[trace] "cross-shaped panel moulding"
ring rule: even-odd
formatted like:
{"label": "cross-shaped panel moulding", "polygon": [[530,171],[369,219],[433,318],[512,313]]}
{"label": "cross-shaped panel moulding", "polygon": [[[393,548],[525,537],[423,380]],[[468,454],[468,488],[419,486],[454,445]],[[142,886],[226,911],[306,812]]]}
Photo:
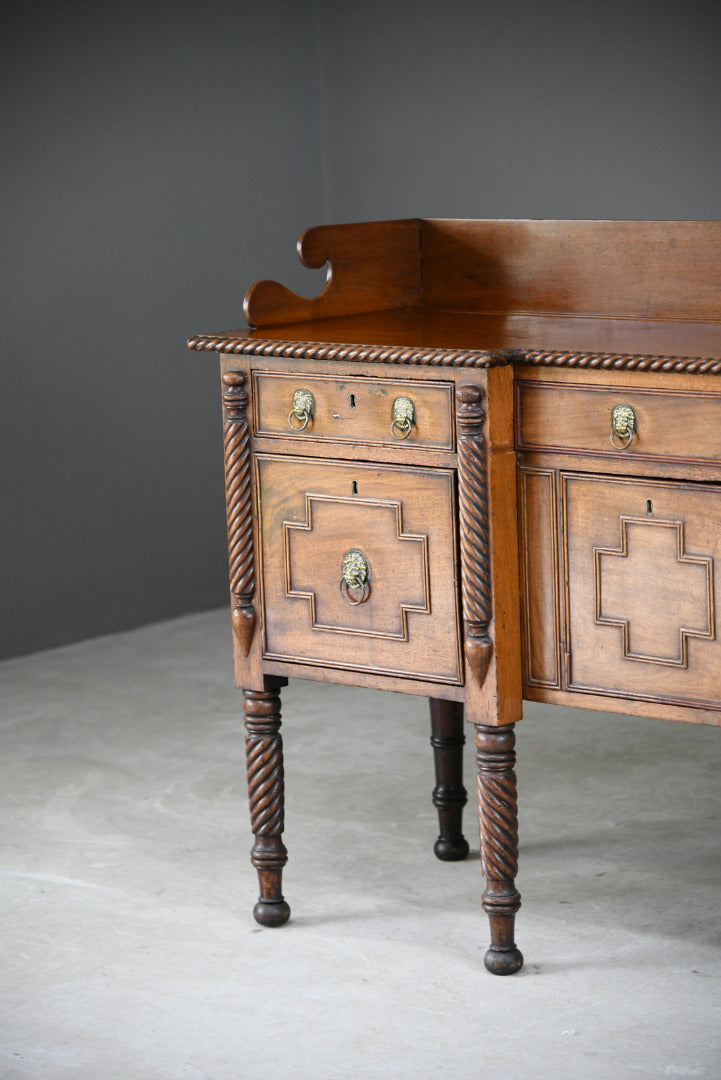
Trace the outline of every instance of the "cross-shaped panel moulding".
{"label": "cross-shaped panel moulding", "polygon": [[[368,499],[308,493],[305,498],[305,522],[284,522],[284,550],[287,598],[306,600],[310,607],[311,629],[359,634],[375,637],[408,640],[408,612],[430,614],[430,578],[427,536],[403,532],[402,503],[396,500]],[[360,551],[369,565],[369,588],[363,601],[353,605],[345,601],[340,587],[343,559],[349,550]]]}
{"label": "cross-shaped panel moulding", "polygon": [[684,522],[620,517],[621,545],[619,549],[595,548],[595,623],[622,628],[623,656],[627,659],[684,667],[688,667],[688,638],[715,639],[713,561],[711,557],[686,554]]}

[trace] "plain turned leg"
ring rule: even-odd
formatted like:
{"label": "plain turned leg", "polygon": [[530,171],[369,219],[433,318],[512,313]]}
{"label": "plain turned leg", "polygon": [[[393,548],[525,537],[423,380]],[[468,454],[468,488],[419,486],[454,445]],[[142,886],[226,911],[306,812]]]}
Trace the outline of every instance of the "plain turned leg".
{"label": "plain turned leg", "polygon": [[281,838],[284,825],[284,782],[282,737],[279,732],[281,721],[279,682],[267,679],[264,691],[244,690],[247,764],[251,827],[255,840],[251,853],[251,862],[258,872],[260,894],[253,913],[257,922],[266,927],[282,926],[289,919],[290,909],[282,894],[282,871],[287,861],[287,852]]}
{"label": "plain turned leg", "polygon": [[521,897],[515,887],[518,859],[517,793],[515,771],[515,735],[513,723],[501,728],[475,724],[478,776],[478,797],[481,861],[486,883],[481,905],[490,918],[491,945],[484,958],[485,967],[494,974],[505,975],[519,971],[523,964],[523,958],[514,941],[515,915],[521,904]]}
{"label": "plain turned leg", "polygon": [[459,703],[430,698],[431,734],[431,744],[433,748],[436,784],[431,797],[438,813],[439,835],[433,848],[437,858],[446,861],[456,861],[464,859],[468,854],[469,846],[462,833],[462,812],[467,800],[467,792],[462,783],[463,747],[465,742],[463,705]]}

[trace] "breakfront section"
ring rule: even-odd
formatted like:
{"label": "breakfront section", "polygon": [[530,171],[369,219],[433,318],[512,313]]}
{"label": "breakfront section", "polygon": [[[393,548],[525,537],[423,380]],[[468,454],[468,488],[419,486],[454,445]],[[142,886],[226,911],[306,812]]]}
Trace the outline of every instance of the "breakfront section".
{"label": "breakfront section", "polygon": [[[323,363],[253,354],[222,357],[228,535],[236,684],[244,691],[251,818],[255,841],[252,856],[262,886],[254,917],[264,925],[282,925],[291,913],[281,891],[283,811],[282,744],[280,734],[280,688],[291,677],[371,687],[429,697],[437,783],[433,795],[441,830],[433,851],[443,860],[463,859],[470,850],[461,829],[461,813],[467,798],[461,775],[465,717],[476,726],[480,790],[485,814],[481,819],[481,844],[488,885],[485,905],[492,922],[492,944],[485,963],[502,974],[517,970],[523,961],[513,939],[513,918],[521,900],[515,888],[516,820],[513,727],[521,712],[512,418],[512,369],[508,366],[465,372],[419,365],[411,371],[385,364]],[[504,558],[491,559],[493,538],[503,544]]]}
{"label": "breakfront section", "polygon": [[304,366],[295,371],[273,371],[264,366],[251,369],[250,384],[255,425],[254,482],[258,509],[263,661],[270,665],[295,664],[307,675],[331,670],[439,684],[451,694],[462,682],[458,557],[454,528],[456,518],[454,384],[449,380],[368,376],[312,373]]}
{"label": "breakfront section", "polygon": [[519,519],[522,542],[522,593],[525,697],[546,701],[574,701],[580,706],[713,723],[721,721],[721,644],[717,624],[721,584],[721,396],[716,380],[696,376],[518,370],[516,382],[516,438],[519,455]]}

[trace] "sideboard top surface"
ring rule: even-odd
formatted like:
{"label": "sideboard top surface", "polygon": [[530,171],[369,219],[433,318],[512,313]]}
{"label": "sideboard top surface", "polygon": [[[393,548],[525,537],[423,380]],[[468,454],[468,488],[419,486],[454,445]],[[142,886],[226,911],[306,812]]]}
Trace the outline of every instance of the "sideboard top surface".
{"label": "sideboard top surface", "polygon": [[663,358],[684,358],[685,369],[721,373],[721,222],[579,221],[478,221],[413,219],[311,228],[298,241],[299,260],[308,267],[328,267],[326,284],[318,296],[309,299],[296,295],[275,281],[260,281],[247,291],[244,306],[248,327],[194,337],[188,346],[203,351],[256,353],[294,348],[293,356],[325,342],[325,358],[398,360],[406,349],[418,355],[414,362],[460,362],[457,353],[465,353],[464,362],[484,364],[538,362],[539,354],[644,358],[648,363]]}

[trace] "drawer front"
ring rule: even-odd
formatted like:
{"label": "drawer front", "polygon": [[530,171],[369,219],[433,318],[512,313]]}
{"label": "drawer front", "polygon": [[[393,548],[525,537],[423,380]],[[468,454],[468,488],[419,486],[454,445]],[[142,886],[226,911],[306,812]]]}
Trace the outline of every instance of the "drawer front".
{"label": "drawer front", "polygon": [[[399,380],[259,372],[254,372],[255,429],[259,435],[274,437],[293,437],[340,443],[355,443],[398,446],[405,445],[416,449],[454,450],[452,383]],[[300,408],[294,412],[294,396],[297,391],[307,391],[309,407],[306,413]],[[403,414],[403,405],[398,405],[394,424],[394,403],[400,398],[411,402],[412,420],[397,419]]]}
{"label": "drawer front", "polygon": [[[721,462],[721,393],[699,392],[567,384],[563,385],[519,380],[517,384],[517,445],[520,450],[561,450],[605,456],[615,454],[632,457],[713,463]],[[632,409],[634,430],[624,434],[622,405]]]}
{"label": "drawer front", "polygon": [[565,552],[570,670],[569,689],[699,707],[721,708],[721,646],[717,626],[721,572],[721,490],[711,485],[566,474],[561,477],[565,507]]}
{"label": "drawer front", "polygon": [[269,658],[455,684],[462,683],[456,555],[453,525],[455,507],[453,474],[450,470],[358,465],[258,453],[255,462],[261,524],[264,655]]}

